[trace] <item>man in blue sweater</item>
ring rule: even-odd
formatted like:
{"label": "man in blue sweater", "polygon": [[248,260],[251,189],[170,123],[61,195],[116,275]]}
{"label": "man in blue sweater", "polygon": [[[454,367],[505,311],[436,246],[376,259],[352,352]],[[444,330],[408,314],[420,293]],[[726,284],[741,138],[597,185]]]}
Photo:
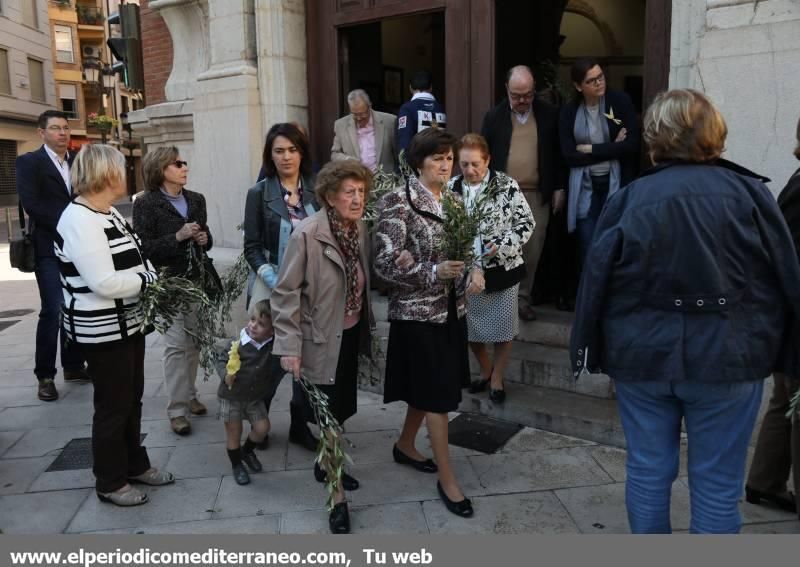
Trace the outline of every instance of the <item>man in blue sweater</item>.
{"label": "man in blue sweater", "polygon": [[432,77],[428,71],[417,71],[412,75],[410,83],[411,100],[401,106],[398,115],[396,141],[396,146],[398,153],[406,149],[414,135],[423,130],[430,127],[446,128],[446,116],[444,106],[438,102],[432,93]]}

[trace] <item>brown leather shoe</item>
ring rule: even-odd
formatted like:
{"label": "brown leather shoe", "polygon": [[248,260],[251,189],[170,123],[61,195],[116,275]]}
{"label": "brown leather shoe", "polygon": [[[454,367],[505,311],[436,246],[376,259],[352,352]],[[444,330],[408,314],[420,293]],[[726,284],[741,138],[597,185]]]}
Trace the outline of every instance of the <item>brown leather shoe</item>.
{"label": "brown leather shoe", "polygon": [[40,380],[39,383],[37,395],[39,400],[46,401],[56,401],[59,397],[59,395],[52,378],[45,378],[47,379]]}
{"label": "brown leather shoe", "polygon": [[170,424],[173,431],[174,432],[179,435],[186,435],[190,434],[191,430],[191,425],[188,419],[182,415],[178,417],[170,419]]}
{"label": "brown leather shoe", "polygon": [[91,378],[88,374],[84,368],[79,370],[64,370],[63,373],[64,381],[72,383],[87,383],[91,382]]}
{"label": "brown leather shoe", "polygon": [[528,305],[523,305],[518,308],[519,317],[526,321],[533,321],[537,319],[536,313],[532,307]]}
{"label": "brown leather shoe", "polygon": [[205,405],[195,398],[195,399],[190,400],[189,405],[190,413],[194,415],[205,415],[207,412],[207,408]]}

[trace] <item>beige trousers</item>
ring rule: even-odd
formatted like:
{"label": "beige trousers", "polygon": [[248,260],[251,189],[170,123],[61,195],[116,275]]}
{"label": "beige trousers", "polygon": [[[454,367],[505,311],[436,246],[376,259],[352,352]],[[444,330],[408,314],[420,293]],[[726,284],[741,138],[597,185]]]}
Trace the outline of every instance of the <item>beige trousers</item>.
{"label": "beige trousers", "polygon": [[531,302],[531,291],[539,261],[543,250],[550,213],[550,202],[543,203],[541,193],[537,190],[522,190],[531,210],[536,224],[533,233],[523,248],[523,256],[526,268],[526,277],[520,282],[519,293],[519,307],[530,306]]}
{"label": "beige trousers", "polygon": [[195,385],[199,362],[199,351],[193,339],[184,329],[194,330],[197,324],[195,310],[190,310],[176,317],[173,324],[163,336],[165,345],[163,358],[164,376],[164,383],[168,399],[167,414],[170,419],[182,416],[188,417],[190,413],[189,408],[189,400],[196,398],[197,392]]}

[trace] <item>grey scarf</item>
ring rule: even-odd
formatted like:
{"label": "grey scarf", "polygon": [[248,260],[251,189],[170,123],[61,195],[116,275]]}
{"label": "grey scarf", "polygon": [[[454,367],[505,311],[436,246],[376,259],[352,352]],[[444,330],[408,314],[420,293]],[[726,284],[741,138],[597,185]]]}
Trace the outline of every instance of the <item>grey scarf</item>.
{"label": "grey scarf", "polygon": [[[573,232],[576,227],[578,203],[582,192],[592,192],[592,186],[589,166],[570,168],[568,208],[567,213],[568,231]],[[591,144],[589,128],[589,116],[585,105],[582,101],[577,110],[574,127],[574,136],[576,144]],[[611,160],[609,174],[610,178],[609,189],[609,197],[620,188],[621,168],[619,160]],[[601,123],[604,137],[609,142],[610,138],[607,120],[603,119]],[[603,116],[606,112],[605,96],[599,102],[599,111]]]}

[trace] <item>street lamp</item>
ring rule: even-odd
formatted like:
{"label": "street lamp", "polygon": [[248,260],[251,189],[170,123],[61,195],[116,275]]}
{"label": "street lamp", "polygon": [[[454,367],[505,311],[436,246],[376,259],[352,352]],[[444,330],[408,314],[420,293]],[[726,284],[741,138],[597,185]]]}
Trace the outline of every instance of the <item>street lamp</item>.
{"label": "street lamp", "polygon": [[83,63],[83,71],[85,80],[97,91],[100,96],[100,110],[94,124],[90,124],[100,131],[102,144],[106,143],[107,135],[113,126],[114,119],[97,119],[101,116],[106,116],[105,105],[105,96],[109,95],[113,91],[115,84],[114,73],[110,66],[97,59],[91,58],[86,58]]}

